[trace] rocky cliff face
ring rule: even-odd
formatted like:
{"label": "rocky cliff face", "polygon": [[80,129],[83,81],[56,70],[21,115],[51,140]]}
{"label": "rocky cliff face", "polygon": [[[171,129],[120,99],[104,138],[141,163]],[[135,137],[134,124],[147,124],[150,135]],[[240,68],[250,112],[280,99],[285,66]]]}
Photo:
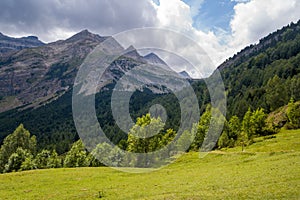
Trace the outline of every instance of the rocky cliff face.
{"label": "rocky cliff face", "polygon": [[[73,83],[77,70],[85,57],[101,42],[106,38],[92,34],[85,30],[64,41],[59,41],[38,47],[23,49],[15,53],[7,55],[2,55],[0,58],[0,96],[2,96],[2,103],[0,107],[0,112],[19,106],[30,105],[36,106],[55,98],[69,89]],[[7,99],[9,96],[9,102]]]}
{"label": "rocky cliff face", "polygon": [[[18,107],[26,108],[29,107],[37,107],[56,99],[72,88],[76,75],[80,66],[88,54],[94,50],[99,44],[109,38],[96,35],[85,30],[68,39],[46,44],[45,45],[36,41],[38,38],[23,38],[22,41],[34,41],[37,43],[25,43],[29,45],[20,47],[21,50],[12,53],[0,55],[0,112],[6,111]],[[114,61],[106,71],[101,81],[103,86],[118,80],[128,71],[138,65],[147,64],[165,64],[159,57],[154,54],[150,54],[145,57],[140,56],[138,52],[132,46],[125,50],[126,54]],[[113,39],[110,47],[113,48],[124,50],[118,42]],[[12,41],[6,46],[13,46],[16,41]],[[33,45],[36,44],[33,48],[29,44]],[[139,81],[144,81],[141,77]]]}
{"label": "rocky cliff face", "polygon": [[180,73],[179,71],[179,75],[183,78],[190,79],[192,79],[189,74],[185,71],[181,71]]}
{"label": "rocky cliff face", "polygon": [[37,47],[45,45],[44,43],[39,40],[36,36],[31,36],[19,38],[14,38],[6,36],[1,33],[0,34],[0,56],[3,55],[11,53],[24,49],[28,48]]}
{"label": "rocky cliff face", "polygon": [[150,64],[156,65],[157,64],[162,65],[166,65],[167,67],[167,64],[159,57],[155,54],[154,53],[150,53],[145,56],[144,57],[145,60]]}

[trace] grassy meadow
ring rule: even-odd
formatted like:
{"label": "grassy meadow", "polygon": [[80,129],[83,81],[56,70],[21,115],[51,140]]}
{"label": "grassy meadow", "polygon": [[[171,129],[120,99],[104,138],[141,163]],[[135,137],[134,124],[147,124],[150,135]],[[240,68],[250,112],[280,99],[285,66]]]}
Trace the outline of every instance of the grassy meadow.
{"label": "grassy meadow", "polygon": [[241,147],[220,150],[211,152],[205,158],[199,158],[199,153],[195,152],[185,154],[173,163],[162,169],[149,173],[135,174],[122,172],[114,169],[104,167],[93,168],[54,169],[29,171],[5,174],[0,174],[0,200],[11,199],[17,200],[30,199],[107,199],[228,199],[300,199],[300,130],[294,130],[292,131],[282,131],[273,138],[257,138],[255,143],[250,146],[246,147],[245,152],[241,152]]}

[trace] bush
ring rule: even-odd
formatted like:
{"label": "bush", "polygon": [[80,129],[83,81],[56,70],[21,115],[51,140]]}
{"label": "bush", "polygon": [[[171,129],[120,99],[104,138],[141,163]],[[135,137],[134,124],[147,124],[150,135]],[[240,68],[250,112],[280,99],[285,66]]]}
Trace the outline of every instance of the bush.
{"label": "bush", "polygon": [[15,153],[11,154],[11,155],[8,160],[8,162],[5,166],[4,172],[8,172],[19,171],[21,169],[22,163],[27,159],[25,158],[30,157],[30,153],[28,151],[21,148],[18,148]]}

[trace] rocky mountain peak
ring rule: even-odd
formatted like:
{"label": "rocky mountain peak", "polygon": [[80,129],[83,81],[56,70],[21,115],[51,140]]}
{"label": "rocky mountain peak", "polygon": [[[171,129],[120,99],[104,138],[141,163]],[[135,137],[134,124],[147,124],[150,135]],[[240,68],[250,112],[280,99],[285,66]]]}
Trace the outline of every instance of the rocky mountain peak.
{"label": "rocky mountain peak", "polygon": [[144,59],[150,64],[152,64],[157,65],[155,64],[166,65],[167,67],[167,64],[158,56],[154,53],[151,53],[147,54],[145,57],[144,55]]}
{"label": "rocky mountain peak", "polygon": [[130,58],[140,61],[142,60],[142,56],[139,54],[134,46],[130,45],[125,51],[126,53],[124,55]]}
{"label": "rocky mountain peak", "polygon": [[74,42],[82,40],[92,40],[96,41],[101,42],[106,38],[104,37],[102,37],[96,34],[94,34],[85,29],[85,30],[82,31],[74,35],[65,41],[70,42]]}
{"label": "rocky mountain peak", "polygon": [[40,39],[36,36],[28,36],[26,37],[22,37],[22,39],[33,40],[38,40]]}
{"label": "rocky mountain peak", "polygon": [[183,72],[179,72],[179,74],[182,78],[191,79],[192,79],[189,74],[185,71],[181,71]]}
{"label": "rocky mountain peak", "polygon": [[28,48],[37,47],[45,45],[45,44],[38,39],[39,38],[35,36],[31,36],[19,38],[15,38],[7,36],[1,33],[0,34],[0,55],[4,54],[3,55],[13,52]]}

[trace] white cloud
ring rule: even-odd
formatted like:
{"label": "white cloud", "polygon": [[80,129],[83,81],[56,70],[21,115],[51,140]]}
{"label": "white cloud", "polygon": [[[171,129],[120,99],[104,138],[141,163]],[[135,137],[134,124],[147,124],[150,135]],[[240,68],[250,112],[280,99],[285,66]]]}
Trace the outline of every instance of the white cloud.
{"label": "white cloud", "polygon": [[[234,8],[234,14],[230,23],[231,33],[222,31],[214,32],[205,32],[197,29],[192,26],[193,22],[192,18],[201,6],[202,0],[193,0],[188,3],[192,6],[189,6],[181,0],[160,0],[160,6],[155,5],[159,26],[173,29],[185,34],[197,42],[208,54],[216,66],[222,63],[226,59],[243,48],[252,43],[256,43],[260,39],[266,36],[270,33],[279,29],[293,21],[296,22],[300,19],[300,0],[270,0],[266,1],[256,0],[230,0],[236,2],[237,4]],[[189,51],[192,54],[198,55],[193,50],[183,46],[181,47],[182,51]]]}
{"label": "white cloud", "polygon": [[[237,3],[230,23],[231,33],[225,31],[221,29],[214,29],[214,31],[206,32],[193,27],[194,22],[193,17],[199,14],[202,3],[209,0],[189,0],[189,6],[181,0],[162,0],[158,3],[151,0],[89,0],[88,3],[84,0],[65,1],[59,0],[46,0],[42,1],[36,0],[21,1],[1,0],[0,5],[2,12],[0,12],[0,32],[13,36],[36,35],[46,42],[54,41],[58,39],[64,39],[81,30],[88,29],[93,32],[102,35],[112,35],[118,32],[134,28],[149,27],[157,27],[168,28],[184,34],[196,41],[208,54],[211,59],[216,66],[232,55],[251,43],[255,43],[261,38],[293,21],[295,22],[300,19],[300,0],[230,0]],[[183,45],[177,49],[183,52],[188,52],[196,57],[198,53]],[[167,61],[173,64],[172,59],[166,57]],[[157,41],[162,41],[164,38],[157,38]],[[144,41],[148,38],[145,36]],[[173,45],[169,43],[166,45]]]}
{"label": "white cloud", "polygon": [[249,0],[231,0],[231,2],[243,3],[251,1]]}
{"label": "white cloud", "polygon": [[160,4],[159,6],[155,6],[157,13],[157,17],[159,21],[159,25],[167,27],[176,28],[180,27],[180,29],[187,30],[191,28],[192,26],[192,20],[190,11],[190,7],[180,0],[160,0]]}
{"label": "white cloud", "polygon": [[192,17],[197,16],[199,13],[199,11],[202,5],[205,0],[189,0],[190,9]]}
{"label": "white cloud", "polygon": [[88,29],[93,32],[103,35],[109,35],[132,28],[148,26],[154,26],[156,22],[156,12],[149,0],[92,0],[87,1],[83,0],[64,1],[62,0],[32,0],[22,1],[0,0],[0,6],[1,10],[0,15],[0,31],[6,34],[16,36],[22,34],[33,34],[38,36],[44,41],[48,42],[63,38],[66,36],[70,36],[70,33],[78,32],[84,29]]}
{"label": "white cloud", "polygon": [[[197,29],[193,27],[193,21],[192,17],[195,7],[189,6],[180,0],[160,0],[160,5],[154,5],[156,9],[157,13],[157,17],[159,22],[157,25],[164,28],[169,28],[173,30],[177,31],[189,37],[199,44],[208,55],[211,59],[215,67],[219,64],[229,55],[227,47],[222,45],[218,37],[212,32],[207,33]],[[184,52],[187,56],[187,52],[197,58],[199,52],[196,52],[195,49],[191,49],[183,44],[181,47],[178,47],[179,51]],[[202,72],[207,75],[207,73],[212,72],[215,68],[211,68],[203,71]],[[200,3],[204,1],[195,0],[193,5],[197,4],[200,8]],[[168,63],[172,63],[172,58],[168,57],[164,57]],[[197,66],[200,68],[203,70],[203,66]],[[161,55],[162,57],[165,55]]]}
{"label": "white cloud", "polygon": [[252,0],[246,3],[241,3],[237,4],[234,8],[235,13],[233,18],[231,21],[232,36],[232,40],[230,43],[231,48],[239,49],[244,47],[252,43],[256,43],[259,39],[278,29],[279,29],[293,21],[296,22],[300,19],[300,0],[270,0],[266,1],[256,0]]}

